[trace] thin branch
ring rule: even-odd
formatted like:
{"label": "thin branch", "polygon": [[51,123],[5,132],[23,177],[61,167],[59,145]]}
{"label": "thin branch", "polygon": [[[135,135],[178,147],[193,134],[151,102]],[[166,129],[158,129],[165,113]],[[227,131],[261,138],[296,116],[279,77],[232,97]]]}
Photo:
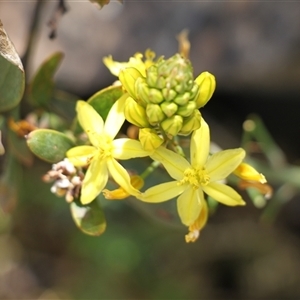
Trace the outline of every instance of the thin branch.
{"label": "thin branch", "polygon": [[39,20],[40,20],[42,7],[44,5],[43,1],[37,0],[34,11],[31,26],[30,24],[28,39],[26,45],[26,49],[22,59],[23,66],[25,71],[26,72],[29,59],[33,49],[34,49],[37,37]]}
{"label": "thin branch", "polygon": [[49,36],[50,39],[54,39],[56,37],[57,33],[58,26],[59,22],[62,17],[67,11],[68,10],[64,0],[59,0],[58,5],[55,10],[49,22],[48,21],[48,26],[49,26],[51,30]]}

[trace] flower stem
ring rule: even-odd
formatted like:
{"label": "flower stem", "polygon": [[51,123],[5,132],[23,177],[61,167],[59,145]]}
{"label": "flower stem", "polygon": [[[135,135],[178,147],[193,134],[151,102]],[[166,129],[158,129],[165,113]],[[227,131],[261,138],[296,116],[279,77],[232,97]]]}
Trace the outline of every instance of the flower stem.
{"label": "flower stem", "polygon": [[140,176],[143,180],[144,179],[150,175],[160,164],[161,163],[157,161],[153,161],[150,165],[151,166],[148,166]]}

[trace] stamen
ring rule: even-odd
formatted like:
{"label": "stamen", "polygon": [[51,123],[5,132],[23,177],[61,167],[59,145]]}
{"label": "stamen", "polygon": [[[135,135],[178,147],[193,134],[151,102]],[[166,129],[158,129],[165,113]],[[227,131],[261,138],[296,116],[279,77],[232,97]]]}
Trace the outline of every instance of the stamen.
{"label": "stamen", "polygon": [[189,168],[184,171],[184,177],[180,182],[179,180],[179,185],[181,185],[185,183],[190,183],[188,184],[192,185],[193,189],[197,189],[201,186],[207,185],[210,181],[210,177],[207,174],[204,168]]}

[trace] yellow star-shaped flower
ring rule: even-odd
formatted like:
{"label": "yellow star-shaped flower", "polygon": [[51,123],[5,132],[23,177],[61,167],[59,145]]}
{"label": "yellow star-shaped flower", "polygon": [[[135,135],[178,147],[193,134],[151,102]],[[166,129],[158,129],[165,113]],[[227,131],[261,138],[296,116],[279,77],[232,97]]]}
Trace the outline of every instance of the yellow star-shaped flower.
{"label": "yellow star-shaped flower", "polygon": [[145,59],[143,62],[143,54],[141,53],[136,53],[132,58],[131,56],[128,62],[120,62],[114,61],[111,55],[103,58],[103,61],[106,66],[110,71],[112,74],[118,77],[121,71],[126,68],[132,67],[136,69],[145,77],[146,75],[146,69],[153,64],[153,61],[155,57],[155,53],[149,49],[147,49],[145,53]]}
{"label": "yellow star-shaped flower", "polygon": [[141,193],[130,184],[130,177],[126,170],[117,160],[124,160],[136,157],[141,157],[149,155],[142,147],[139,141],[133,140],[126,138],[114,139],[123,124],[125,119],[123,111],[126,98],[122,96],[112,107],[108,115],[105,123],[99,114],[95,111],[93,107],[86,102],[82,101],[78,101],[76,106],[78,121],[87,134],[92,145],[88,145],[78,146],[70,149],[66,154],[70,162],[75,166],[89,166],[82,184],[81,197],[81,203],[87,204],[94,200],[103,189],[107,182],[110,174],[117,184],[123,188],[128,194],[136,196]]}
{"label": "yellow star-shaped flower", "polygon": [[191,138],[190,163],[183,157],[170,150],[160,147],[154,153],[151,158],[162,163],[171,177],[175,179],[174,181],[163,183],[148,189],[139,197],[142,201],[156,203],[168,200],[180,195],[177,200],[177,207],[179,215],[183,224],[190,227],[198,217],[204,205],[204,192],[219,202],[229,206],[244,205],[245,203],[239,194],[232,188],[220,182],[220,180],[224,179],[237,168],[245,157],[245,151],[241,148],[225,150],[209,156],[210,140],[210,135],[209,128],[206,122],[202,119],[200,128],[194,132]]}

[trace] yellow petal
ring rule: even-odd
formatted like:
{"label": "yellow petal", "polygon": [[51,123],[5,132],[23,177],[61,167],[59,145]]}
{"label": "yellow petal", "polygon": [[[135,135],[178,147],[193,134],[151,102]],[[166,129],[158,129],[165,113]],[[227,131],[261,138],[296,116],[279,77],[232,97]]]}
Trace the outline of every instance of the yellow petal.
{"label": "yellow petal", "polygon": [[178,213],[183,224],[187,226],[189,226],[193,224],[199,215],[202,207],[202,203],[204,197],[201,189],[196,190],[189,186],[178,198],[177,203],[177,207]]}
{"label": "yellow petal", "polygon": [[85,175],[82,185],[81,193],[81,197],[80,199],[82,204],[87,204],[93,201],[101,192],[105,186],[108,180],[108,173],[106,163],[102,161],[94,159],[91,163]]}
{"label": "yellow petal", "polygon": [[192,135],[191,140],[191,162],[192,166],[196,166],[200,167],[204,166],[207,160],[209,154],[210,144],[210,132],[208,124],[207,124],[203,118],[201,118],[201,124],[200,128],[195,131]]}
{"label": "yellow petal", "polygon": [[138,157],[144,157],[149,155],[150,153],[149,151],[145,151],[142,147],[141,143],[139,141],[126,138],[121,138],[113,141],[112,140],[113,147],[112,152],[112,156],[117,159],[121,159],[124,160],[133,158]]}
{"label": "yellow petal", "polygon": [[128,62],[118,62],[114,61],[111,55],[108,56],[103,58],[103,62],[105,65],[109,70],[112,74],[118,77],[121,70],[127,67],[128,67]]}
{"label": "yellow petal", "polygon": [[245,203],[241,196],[232,188],[224,184],[223,184],[215,182],[214,183],[210,183],[206,186],[202,187],[203,191],[217,201],[221,203],[229,206],[244,205],[245,205]]}
{"label": "yellow petal", "polygon": [[129,62],[120,62],[114,61],[111,55],[103,58],[103,62],[113,75],[118,76],[119,76],[121,70],[122,70],[129,67],[134,67],[140,71],[143,75],[144,76],[146,76],[145,71],[145,64],[142,60],[143,55],[140,53],[136,53],[134,56],[129,59]]}
{"label": "yellow petal", "polygon": [[77,117],[80,124],[83,129],[87,134],[91,143],[95,146],[97,147],[98,145],[98,136],[102,134],[103,130],[103,120],[101,117],[92,106],[87,103],[87,102],[79,100],[77,103],[76,107],[77,113]]}
{"label": "yellow petal", "polygon": [[118,185],[122,188],[129,194],[134,196],[138,196],[141,192],[133,187],[130,181],[130,177],[128,173],[124,167],[114,159],[108,159],[107,161],[107,165],[109,172]]}
{"label": "yellow petal", "polygon": [[244,158],[245,156],[245,152],[242,148],[238,148],[236,149],[231,149],[218,152],[214,154],[210,157],[209,158],[206,164],[206,170],[211,182],[221,180],[225,178],[235,170],[240,164]]}
{"label": "yellow petal", "polygon": [[130,57],[128,65],[129,67],[133,67],[137,69],[145,78],[146,75],[146,66],[144,62],[142,60],[143,56],[144,55],[138,52],[132,57]]}
{"label": "yellow petal", "polygon": [[83,146],[85,145],[81,146],[74,147],[70,149],[66,152],[66,155],[69,160],[73,165],[78,167],[88,165],[96,153],[97,149],[93,146]]}
{"label": "yellow petal", "polygon": [[125,94],[119,98],[114,104],[111,108],[106,119],[104,127],[104,132],[113,139],[114,139],[117,134],[119,131],[125,120],[124,110],[125,102],[129,94]]}
{"label": "yellow petal", "polygon": [[156,203],[158,203],[166,201],[172,199],[176,197],[184,191],[187,187],[186,185],[178,185],[178,181],[170,181],[172,182],[163,183],[155,186],[148,189],[137,198],[145,202]]}
{"label": "yellow petal", "polygon": [[257,171],[257,170],[248,164],[246,163],[241,163],[234,172],[234,174],[244,180],[249,181],[257,181],[263,184],[267,182],[264,175],[258,172]]}
{"label": "yellow petal", "polygon": [[[111,191],[106,189],[103,190],[103,194],[106,199],[113,200],[117,200],[124,199],[130,196],[123,188],[120,187],[116,189]],[[134,175],[130,177],[131,179],[131,181],[130,181],[133,187],[139,190],[143,187],[144,183],[144,181],[141,177],[137,175]]]}
{"label": "yellow petal", "polygon": [[196,99],[197,107],[200,108],[204,106],[210,99],[216,87],[216,81],[214,76],[208,72],[202,72],[195,80],[199,87],[199,93],[197,98]]}
{"label": "yellow petal", "polygon": [[183,157],[176,153],[163,147],[159,147],[151,156],[152,159],[161,162],[171,177],[177,180],[181,180],[183,178],[184,174],[183,174],[186,169],[191,167],[187,160]]}
{"label": "yellow petal", "polygon": [[198,217],[195,221],[190,227],[189,225],[189,232],[186,236],[185,234],[185,239],[187,243],[191,242],[195,242],[198,238],[203,227],[206,225],[208,217],[209,212],[207,204],[205,200],[202,203],[203,205],[201,209],[200,213]]}

